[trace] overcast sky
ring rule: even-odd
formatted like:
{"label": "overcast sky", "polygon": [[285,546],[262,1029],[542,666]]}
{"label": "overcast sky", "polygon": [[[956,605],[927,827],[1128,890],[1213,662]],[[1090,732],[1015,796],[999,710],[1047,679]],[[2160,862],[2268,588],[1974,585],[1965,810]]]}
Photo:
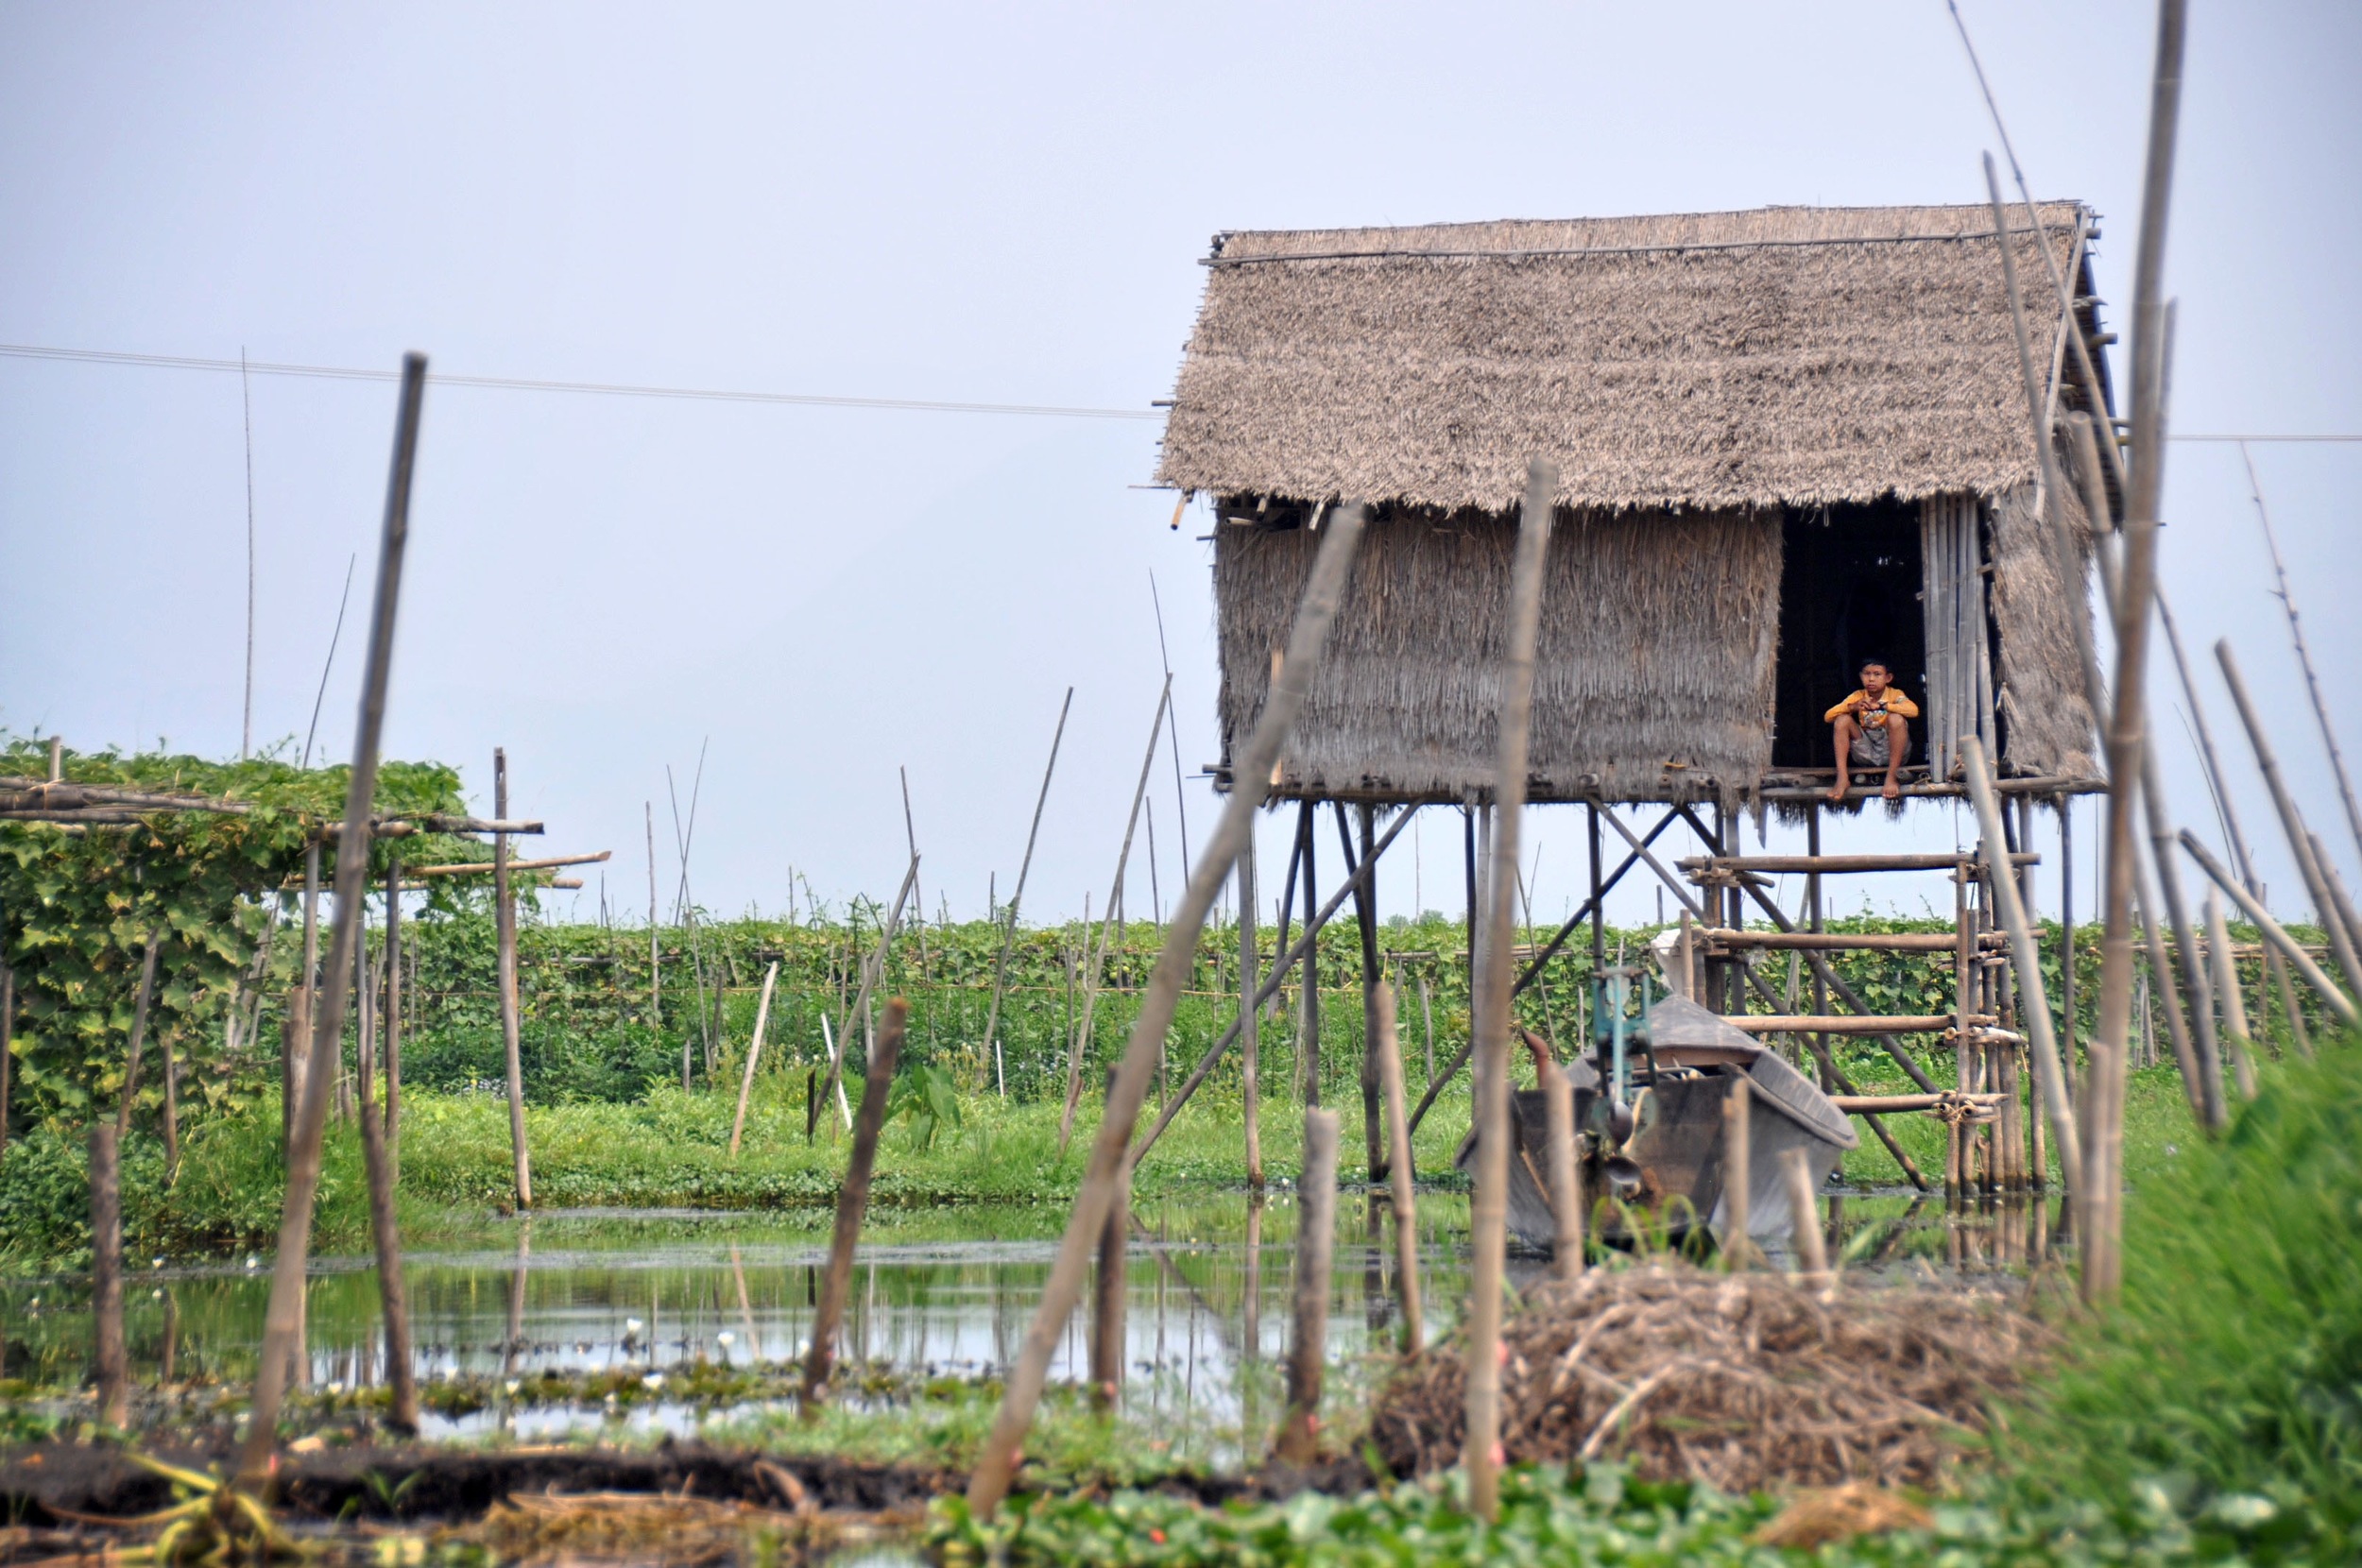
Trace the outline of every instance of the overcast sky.
{"label": "overcast sky", "polygon": [[[1171,389],[1216,230],[1983,199],[1978,155],[1995,143],[1943,3],[1450,6],[64,6],[0,4],[0,343],[388,369],[411,348],[451,374],[1150,411]],[[891,894],[905,852],[897,767],[908,766],[928,906],[969,916],[1012,881],[1062,693],[1075,699],[1026,906],[1045,919],[1103,902],[1162,673],[1150,578],[1160,589],[1186,767],[1217,755],[1206,519],[1151,489],[1156,420],[757,405],[442,386],[428,393],[386,747],[457,763],[488,810],[492,746],[508,747],[516,812],[548,819],[550,852],[612,848],[608,896],[633,918],[648,901],[643,803],[653,802],[667,900],[675,875],[667,765],[682,797],[705,751],[691,877],[710,908],[784,910],[791,867],[826,898]],[[237,375],[0,356],[0,727],[233,756],[240,744],[248,482]],[[2197,6],[2166,276],[2181,303],[2174,418],[2182,433],[2362,433],[2362,9],[2255,2]],[[303,743],[351,557],[363,563],[318,729],[328,756],[347,754],[394,398],[382,382],[251,377],[258,741]],[[2139,5],[1963,5],[2037,195],[2086,199],[2105,217],[2097,266],[2113,326],[2129,297],[2154,14]],[[2237,447],[2184,441],[2170,452],[2165,580],[2195,651],[2233,637],[2317,828],[2356,867],[2269,581]],[[2336,724],[2361,748],[2357,444],[2254,447]],[[1432,813],[1383,893],[1387,908],[1458,907],[1456,817]],[[1577,896],[1580,817],[1540,813],[1537,916]],[[2217,680],[2199,671],[2256,840],[2272,826]],[[2161,707],[2176,814],[2212,827],[2180,717]],[[1172,758],[1159,757],[1154,802],[1163,899],[1180,878]],[[1939,806],[1910,830],[1947,848],[1962,825]],[[1192,778],[1189,827],[1201,844],[1217,804]],[[2275,850],[2274,903],[2304,902]],[[1637,883],[1614,913],[1653,912]],[[1894,843],[1865,826],[1830,843]]]}

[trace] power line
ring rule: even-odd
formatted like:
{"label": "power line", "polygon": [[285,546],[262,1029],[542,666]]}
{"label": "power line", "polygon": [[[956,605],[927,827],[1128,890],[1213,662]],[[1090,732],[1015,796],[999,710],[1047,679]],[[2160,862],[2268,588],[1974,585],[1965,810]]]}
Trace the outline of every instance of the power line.
{"label": "power line", "polygon": [[[877,411],[951,413],[1128,420],[1162,419],[1165,410],[883,398],[684,387],[470,375],[431,372],[429,380],[437,384],[483,389],[862,409]],[[0,357],[95,365],[385,383],[399,381],[399,370],[138,353],[0,343]],[[2182,442],[2362,443],[2362,434],[2190,434],[2168,432],[2168,439]]]}
{"label": "power line", "polygon": [[[1086,406],[878,398],[833,395],[697,388],[454,374],[435,371],[429,379],[437,384],[486,389],[863,409],[877,411],[979,414],[1152,421],[1163,418],[1160,410]],[[113,366],[353,381],[393,382],[399,379],[399,370],[164,355],[0,343],[0,357]]]}

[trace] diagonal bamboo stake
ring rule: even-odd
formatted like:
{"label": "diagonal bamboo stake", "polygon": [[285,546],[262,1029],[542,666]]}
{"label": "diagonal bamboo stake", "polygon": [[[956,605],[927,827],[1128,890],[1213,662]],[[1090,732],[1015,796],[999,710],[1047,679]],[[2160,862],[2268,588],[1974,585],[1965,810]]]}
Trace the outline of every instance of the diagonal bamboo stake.
{"label": "diagonal bamboo stake", "polygon": [[[426,363],[424,355],[405,355],[369,641],[336,866],[337,905],[327,974],[341,977],[351,972],[358,940],[373,800],[386,699]],[[315,1069],[307,1074],[291,1147],[282,1220],[247,1434],[238,1459],[238,1486],[250,1494],[269,1481],[293,1348],[301,1320],[312,1217],[319,1178],[322,1139],[332,1072]],[[318,1069],[332,1062],[343,1027],[347,989],[339,982],[322,988],[312,1019],[311,1060]]]}
{"label": "diagonal bamboo stake", "polygon": [[2210,949],[2217,975],[2217,994],[2222,1007],[2224,1033],[2232,1054],[2236,1088],[2242,1099],[2253,1099],[2259,1092],[2251,1058],[2250,1027],[2245,1013],[2229,929],[2217,891],[2209,888],[2205,907]]}
{"label": "diagonal bamboo stake", "polygon": [[2259,900],[2239,884],[2194,834],[2185,829],[2180,837],[2183,847],[2258,928],[2268,944],[2280,950],[2343,1024],[2350,1028],[2362,1028],[2362,1014],[2352,1000],[2268,912]]}
{"label": "diagonal bamboo stake", "polygon": [[1224,814],[1174,912],[1091,1150],[1090,1162],[1024,1344],[1007,1377],[1003,1399],[966,1494],[974,1518],[990,1519],[1009,1489],[1053,1355],[1075,1306],[1126,1158],[1130,1140],[1207,916],[1252,827],[1284,741],[1303,705],[1363,531],[1363,509],[1357,503],[1341,506],[1327,521],[1281,670],[1242,754]]}
{"label": "diagonal bamboo stake", "polygon": [[739,1154],[743,1132],[780,963],[775,960],[768,965],[761,994],[747,1057],[744,1071],[729,1146],[729,1156],[734,1160]]}
{"label": "diagonal bamboo stake", "polygon": [[149,1013],[154,995],[160,947],[164,933],[161,918],[151,930],[145,946],[127,1055],[126,1073],[117,1116],[118,1139],[128,1134]]}
{"label": "diagonal bamboo stake", "polygon": [[2294,859],[2338,965],[2349,985],[2362,987],[2362,962],[2358,962],[2352,937],[2338,918],[2335,897],[2312,849],[2312,841],[2285,779],[2274,750],[2226,639],[2216,645],[2216,654],[2243,726],[2247,729],[2256,760],[2287,837]]}
{"label": "diagonal bamboo stake", "polygon": [[1059,1153],[1062,1158],[1070,1143],[1082,1086],[1084,1059],[1087,1049],[1108,950],[1119,932],[1118,918],[1126,868],[1162,729],[1166,708],[1171,697],[1171,677],[1167,677],[1160,694],[1103,921],[1098,946],[1088,963],[1080,1028],[1070,1047],[1068,1080],[1059,1133]]}
{"label": "diagonal bamboo stake", "polygon": [[1558,478],[1555,463],[1538,457],[1531,462],[1519,519],[1498,732],[1500,750],[1496,775],[1492,861],[1487,883],[1486,936],[1481,950],[1475,1058],[1477,1170],[1471,1215],[1474,1252],[1466,1361],[1465,1436],[1463,1457],[1472,1511],[1489,1523],[1498,1518],[1500,1457],[1500,1348],[1510,1149],[1510,1044],[1513,982],[1512,928],[1522,815],[1527,789],[1534,665],[1543,585]]}
{"label": "diagonal bamboo stake", "polygon": [[2020,1011],[2031,1041],[2035,1073],[2061,1153],[2062,1170],[2070,1185],[2081,1175],[2082,1160],[2080,1133],[2068,1100],[2054,1026],[2042,978],[2039,947],[2025,911],[2017,881],[2008,869],[2006,837],[1988,763],[1980,741],[1972,735],[1961,741],[1968,786],[1981,832],[1981,850],[2000,917],[2009,936],[2021,996]]}
{"label": "diagonal bamboo stake", "polygon": [[2155,582],[2163,463],[2164,319],[2162,271],[2177,134],[2186,29],[2186,0],[2160,0],[2146,164],[2142,223],[2134,259],[2132,418],[2135,458],[2125,511],[2125,550],[2116,616],[2116,663],[2108,746],[2107,871],[2099,1018],[2095,1036],[2086,1179],[2079,1190],[2086,1259],[2081,1286],[2087,1302],[2113,1301],[2120,1287],[2122,1131],[2132,982],[2134,876],[2137,863],[2136,795],[2145,746],[2144,698],[2150,601]]}
{"label": "diagonal bamboo stake", "polygon": [[2248,444],[2242,440],[2238,445],[2250,482],[2256,511],[2273,565],[2278,585],[2275,595],[2283,604],[2297,656],[2304,673],[2309,696],[2320,729],[2347,818],[2358,850],[2362,852],[2362,812],[2336,735],[2290,589],[2288,577],[2260,489],[2260,483]]}
{"label": "diagonal bamboo stake", "polygon": [[833,1362],[836,1337],[848,1293],[856,1246],[866,1210],[876,1150],[907,1025],[908,1002],[897,996],[886,1002],[875,1049],[865,1064],[864,1099],[857,1119],[846,1177],[839,1193],[829,1260],[814,1318],[799,1395],[800,1413],[807,1422],[816,1417]]}
{"label": "diagonal bamboo stake", "polygon": [[1006,1091],[1002,1052],[996,1030],[1004,996],[1007,972],[1018,927],[1019,909],[1067,720],[1069,716],[1074,689],[1070,685],[1066,692],[1032,821],[1017,883],[1008,909],[996,970],[985,1034],[985,1048],[993,1065],[997,1093],[1005,1099]]}
{"label": "diagonal bamboo stake", "polygon": [[841,1016],[835,1033],[830,1071],[822,1092],[823,1099],[841,1095],[841,1077],[856,1022],[864,1014],[876,985],[881,980],[903,911],[916,883],[919,861],[914,853],[887,920],[882,923],[878,945],[864,964],[857,993]]}

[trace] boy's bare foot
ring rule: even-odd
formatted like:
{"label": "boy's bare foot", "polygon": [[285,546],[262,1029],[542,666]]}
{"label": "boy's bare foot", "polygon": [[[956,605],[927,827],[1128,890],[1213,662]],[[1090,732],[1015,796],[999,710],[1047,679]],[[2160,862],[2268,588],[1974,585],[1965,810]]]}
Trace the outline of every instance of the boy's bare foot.
{"label": "boy's bare foot", "polygon": [[1831,804],[1842,804],[1850,788],[1850,776],[1840,770],[1836,782],[1826,797]]}
{"label": "boy's bare foot", "polygon": [[1893,800],[1899,798],[1899,786],[1896,776],[1891,774],[1885,778],[1881,793],[1883,799]]}

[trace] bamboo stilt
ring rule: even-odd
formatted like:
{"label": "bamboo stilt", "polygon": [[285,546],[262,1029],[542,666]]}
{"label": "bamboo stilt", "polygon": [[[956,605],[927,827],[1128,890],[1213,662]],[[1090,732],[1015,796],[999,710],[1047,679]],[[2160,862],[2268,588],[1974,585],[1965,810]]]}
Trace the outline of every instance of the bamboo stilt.
{"label": "bamboo stilt", "polygon": [[1724,1135],[1722,1156],[1722,1179],[1724,1229],[1721,1249],[1727,1268],[1735,1272],[1747,1267],[1752,1241],[1752,1085],[1744,1072],[1733,1072],[1723,1103]]}
{"label": "bamboo stilt", "polygon": [[1288,1464],[1307,1465],[1317,1454],[1325,1375],[1328,1299],[1333,1255],[1339,1128],[1339,1114],[1315,1107],[1306,1110],[1304,1163],[1299,1185],[1300,1227],[1295,1253],[1292,1336],[1288,1369],[1288,1408],[1275,1447],[1276,1457]]}

